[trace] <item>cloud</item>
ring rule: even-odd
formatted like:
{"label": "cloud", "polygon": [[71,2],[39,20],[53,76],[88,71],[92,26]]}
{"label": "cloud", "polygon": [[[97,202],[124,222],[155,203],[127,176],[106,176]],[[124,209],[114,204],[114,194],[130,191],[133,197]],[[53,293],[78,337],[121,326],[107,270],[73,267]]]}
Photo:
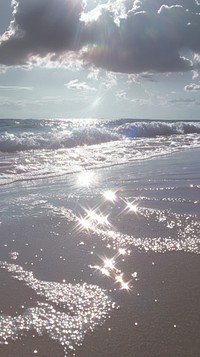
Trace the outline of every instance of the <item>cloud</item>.
{"label": "cloud", "polygon": [[150,73],[142,73],[140,76],[140,78],[150,82],[157,82],[157,81],[154,75]]}
{"label": "cloud", "polygon": [[13,100],[9,98],[5,97],[0,97],[0,108],[3,110],[17,110],[17,111],[19,110],[23,110],[25,105],[22,101],[18,100]]}
{"label": "cloud", "polygon": [[65,85],[68,89],[85,90],[89,91],[93,91],[97,90],[95,88],[90,86],[85,82],[81,82],[77,79],[73,80],[72,80],[65,84]]}
{"label": "cloud", "polygon": [[131,73],[152,72],[181,72],[190,70],[194,68],[192,61],[183,55],[189,51],[196,52],[200,52],[200,42],[199,38],[200,26],[200,7],[195,0],[188,1],[184,0],[176,0],[176,4],[171,0],[165,0],[164,5],[162,0],[149,0],[133,1],[133,5],[128,1],[124,1],[126,5],[126,16],[121,16],[119,27],[114,22],[114,16],[110,10],[104,10],[96,21],[90,24],[92,37],[91,42],[93,41],[94,45],[89,47],[83,55],[88,62],[102,68],[117,72]]}
{"label": "cloud", "polygon": [[25,90],[29,90],[27,91],[33,90],[33,87],[29,87],[15,86],[0,86],[0,91],[12,91]]}
{"label": "cloud", "polygon": [[[200,50],[198,31],[195,32],[192,27],[187,27],[187,22],[193,17],[194,27],[200,31],[200,17],[187,12],[183,7],[158,7],[156,11],[149,10],[141,6],[145,11],[136,11],[132,9],[127,12],[127,18],[120,20],[120,26],[115,26],[112,16],[108,12],[104,12],[99,19],[91,24],[91,32],[94,45],[89,47],[83,54],[84,58],[90,63],[102,68],[117,72],[132,73],[138,73],[151,71],[154,72],[181,72],[193,69],[193,63],[180,53],[184,50],[182,49]],[[149,4],[154,2],[152,0],[148,0]],[[146,0],[142,2],[146,5]]]}
{"label": "cloud", "polygon": [[197,100],[196,102],[196,99],[188,98],[179,98],[175,99],[170,99],[169,98],[168,103],[175,104],[196,104]]}
{"label": "cloud", "polygon": [[186,91],[194,91],[192,92],[196,91],[200,91],[200,85],[193,83],[190,84],[185,86],[184,89]]}
{"label": "cloud", "polygon": [[188,53],[198,56],[200,52],[200,42],[199,38],[200,28],[200,6],[197,0],[164,0],[134,0],[110,0],[106,3],[94,5],[92,10],[87,12],[87,8],[82,0],[13,0],[13,20],[8,29],[0,39],[0,63],[7,66],[26,65],[35,57],[43,59],[47,56],[49,61],[63,61],[67,62],[72,53],[86,65],[114,72],[132,74],[130,73],[156,72],[160,73],[173,72],[183,72],[195,69],[196,61],[186,57]]}
{"label": "cloud", "polygon": [[79,34],[78,32],[81,26],[80,17],[83,8],[83,4],[81,0],[13,0],[12,2],[14,19],[11,23],[8,29],[1,38],[0,47],[0,63],[6,65],[19,65],[26,64],[31,55],[37,55],[43,57],[50,53],[57,55],[62,54],[63,51],[76,50],[79,48]]}
{"label": "cloud", "polygon": [[129,99],[125,90],[120,90],[115,94],[117,98],[124,100],[129,100]]}
{"label": "cloud", "polygon": [[136,105],[141,106],[143,106],[149,104],[150,104],[150,103],[149,99],[139,98],[135,98],[130,101]]}

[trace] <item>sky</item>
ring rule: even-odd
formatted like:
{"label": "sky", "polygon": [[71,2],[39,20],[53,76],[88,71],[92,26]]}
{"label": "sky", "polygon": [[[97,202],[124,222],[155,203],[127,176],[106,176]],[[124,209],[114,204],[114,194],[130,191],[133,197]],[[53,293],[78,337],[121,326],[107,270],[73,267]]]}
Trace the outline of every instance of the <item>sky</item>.
{"label": "sky", "polygon": [[200,119],[200,0],[11,0],[0,0],[0,118],[103,118],[108,119],[127,118],[150,119],[187,119],[196,120]]}

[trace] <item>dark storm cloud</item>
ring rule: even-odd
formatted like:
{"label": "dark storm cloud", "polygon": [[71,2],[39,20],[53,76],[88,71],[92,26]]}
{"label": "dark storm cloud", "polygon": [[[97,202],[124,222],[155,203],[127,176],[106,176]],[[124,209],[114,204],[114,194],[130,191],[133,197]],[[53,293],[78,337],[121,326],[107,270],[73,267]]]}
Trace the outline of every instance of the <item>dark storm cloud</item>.
{"label": "dark storm cloud", "polygon": [[[0,45],[0,62],[5,65],[18,65],[26,63],[31,54],[43,57],[50,53],[55,55],[54,59],[72,50],[88,64],[116,72],[125,73],[138,73],[151,71],[160,72],[181,72],[194,69],[193,63],[182,54],[191,53],[189,54],[200,53],[200,6],[197,0],[137,0],[133,1],[127,0],[119,0],[114,3],[99,5],[95,16],[95,9],[83,19],[80,19],[84,9],[81,0],[14,0],[14,19],[9,30],[4,36]],[[84,45],[84,51],[80,52]]]}
{"label": "dark storm cloud", "polygon": [[[146,71],[167,72],[180,72],[189,70],[193,68],[192,63],[181,54],[188,51],[196,52],[200,52],[200,17],[198,11],[200,11],[200,6],[191,0],[190,4],[190,9],[184,8],[178,4],[172,5],[161,5],[158,0],[150,0],[142,2],[135,0],[132,10],[128,11],[127,18],[121,20],[119,28],[116,26],[115,31],[109,33],[109,31],[105,32],[105,39],[99,38],[99,28],[112,28],[111,18],[107,13],[103,13],[96,23],[91,24],[93,36],[96,34],[96,42],[102,49],[100,52],[97,46],[86,53],[86,58],[90,61],[98,66],[118,72],[134,73]],[[166,2],[171,4],[171,0]]]}
{"label": "dark storm cloud", "polygon": [[75,50],[79,47],[78,38],[78,32],[81,24],[79,20],[83,7],[81,0],[20,0],[16,1],[13,1],[13,12],[14,20],[11,24],[9,30],[5,33],[0,46],[0,63],[7,65],[14,65],[26,63],[29,56],[32,55],[38,55],[42,57],[49,53],[62,53],[62,51],[71,50]]}

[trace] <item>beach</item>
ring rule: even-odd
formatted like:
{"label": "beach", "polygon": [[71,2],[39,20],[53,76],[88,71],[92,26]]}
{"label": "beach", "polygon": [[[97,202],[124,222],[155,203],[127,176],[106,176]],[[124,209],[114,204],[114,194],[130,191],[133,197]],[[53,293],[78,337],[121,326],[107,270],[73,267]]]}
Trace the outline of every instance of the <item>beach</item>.
{"label": "beach", "polygon": [[200,0],[132,0],[0,0],[0,357],[200,357],[200,110]]}
{"label": "beach", "polygon": [[[112,166],[99,159],[97,165],[76,170],[65,168],[67,157],[63,158],[63,164],[58,175],[49,174],[45,167],[45,175],[42,177],[23,170],[12,176],[11,165],[13,158],[9,162],[11,172],[5,171],[5,160],[9,159],[2,156],[3,178],[0,195],[1,199],[0,234],[0,273],[1,289],[0,304],[0,356],[60,356],[161,357],[198,357],[200,348],[200,334],[199,330],[200,312],[199,260],[200,244],[200,173],[199,158],[200,150],[197,145],[159,154],[139,157],[135,160],[128,160],[128,144],[126,141],[126,162],[120,158],[120,149],[117,161],[111,156],[107,159],[114,162]],[[76,149],[70,148],[68,159],[77,154]],[[101,157],[106,154],[107,149],[103,146]],[[34,161],[33,153],[27,152],[26,157],[31,156]],[[115,142],[116,150],[113,155],[117,153],[117,146],[123,144]],[[92,145],[87,154],[92,153]],[[57,157],[61,160],[60,150]],[[145,147],[145,139],[141,145]],[[93,148],[97,156],[98,150]],[[84,146],[83,151],[88,149]]]}

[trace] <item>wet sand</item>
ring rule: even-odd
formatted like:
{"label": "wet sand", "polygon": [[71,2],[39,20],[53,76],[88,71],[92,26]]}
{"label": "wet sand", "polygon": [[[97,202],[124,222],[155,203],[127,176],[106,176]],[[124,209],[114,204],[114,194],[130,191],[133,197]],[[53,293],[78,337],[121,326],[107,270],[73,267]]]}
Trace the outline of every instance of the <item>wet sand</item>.
{"label": "wet sand", "polygon": [[[75,350],[66,350],[65,354],[69,356],[85,357],[101,356],[122,357],[199,357],[200,345],[200,287],[199,283],[200,267],[199,244],[199,190],[198,185],[199,171],[196,165],[198,156],[187,164],[174,167],[184,157],[183,153],[178,162],[175,157],[152,162],[150,174],[147,163],[142,164],[135,175],[136,164],[126,169],[117,168],[100,172],[105,179],[98,191],[87,188],[75,192],[72,184],[73,180],[69,182],[68,192],[62,200],[59,209],[55,199],[53,209],[42,208],[42,213],[38,214],[43,204],[38,203],[38,207],[31,216],[3,221],[0,225],[0,234],[1,262],[6,262],[12,266],[21,266],[25,272],[33,272],[37,282],[56,282],[60,284],[85,284],[99,286],[115,305],[105,313],[105,318],[91,330],[87,329],[80,346],[74,345]],[[21,315],[30,308],[36,307],[38,303],[50,303],[45,295],[39,295],[38,286],[34,290],[32,282],[27,285],[26,279],[14,278],[13,273],[4,268],[0,270],[1,293],[0,298],[0,308],[1,318],[8,315],[12,317]],[[30,330],[14,341],[8,338],[0,347],[0,356],[43,356],[47,357],[64,356],[63,348],[58,340],[54,340],[45,332],[40,337],[35,330]],[[83,207],[98,207],[97,213],[104,212],[108,217],[110,225],[83,226],[81,215],[85,214]],[[117,202],[103,202],[100,193],[105,186],[116,190]],[[132,210],[126,208],[126,203],[134,201],[137,207]],[[61,312],[65,312],[65,307],[56,305],[55,300],[52,305]],[[139,239],[148,237],[148,243],[139,244]],[[56,191],[55,186],[50,189],[50,197]],[[120,275],[128,286],[123,286]],[[148,170],[150,179],[144,179]],[[35,189],[32,185],[27,194]],[[108,235],[110,231],[114,232],[112,237]],[[45,191],[43,186],[39,195]],[[69,196],[69,189],[74,196]],[[106,265],[106,258],[111,263]],[[173,243],[177,239],[178,244]]]}

